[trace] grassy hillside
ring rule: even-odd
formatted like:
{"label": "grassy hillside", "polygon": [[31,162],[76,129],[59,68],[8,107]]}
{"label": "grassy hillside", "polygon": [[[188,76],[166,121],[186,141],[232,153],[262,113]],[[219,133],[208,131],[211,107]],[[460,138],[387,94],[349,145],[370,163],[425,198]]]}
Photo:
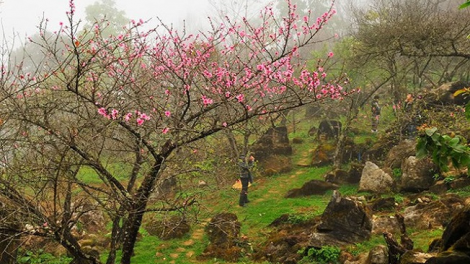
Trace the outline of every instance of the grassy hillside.
{"label": "grassy hillside", "polygon": [[[308,136],[308,129],[317,123],[311,120],[297,117],[296,121],[289,126],[291,139],[295,137],[303,139],[304,143],[293,145],[294,153],[292,157],[293,170],[289,172],[267,177],[256,175],[254,184],[250,186],[249,195],[251,202],[244,208],[238,206],[239,191],[227,186],[220,188],[215,188],[204,192],[200,199],[198,222],[192,226],[191,233],[182,238],[166,241],[150,236],[143,231],[142,239],[138,242],[133,263],[207,263],[207,260],[198,262],[197,257],[209,243],[204,233],[204,228],[211,217],[220,212],[228,212],[235,213],[241,223],[241,229],[242,235],[254,248],[265,240],[266,236],[271,230],[268,225],[283,214],[295,214],[298,218],[306,219],[321,215],[331,196],[331,192],[321,195],[297,198],[283,198],[288,190],[301,187],[305,182],[315,179],[323,180],[323,175],[331,169],[330,167],[308,167],[300,166],[296,164],[306,164],[312,156],[310,152],[318,142],[312,137]],[[357,136],[358,142],[363,142],[365,137],[376,138],[377,134],[372,134],[368,131],[368,118],[365,114],[354,124],[362,128],[363,134]],[[347,185],[340,188],[340,192],[344,195],[357,194],[357,185]],[[357,246],[356,251],[366,250],[371,246],[367,244]],[[250,258],[241,259],[238,263],[251,263]],[[222,260],[215,259],[211,263],[226,263]],[[371,244],[375,244],[382,238],[372,239]]]}
{"label": "grassy hillside", "polygon": [[[331,192],[315,196],[285,199],[284,195],[291,189],[301,187],[305,182],[315,179],[323,180],[323,175],[329,171],[332,167],[308,167],[299,165],[310,163],[311,151],[318,143],[316,139],[308,135],[308,130],[320,121],[300,117],[299,113],[295,118],[291,117],[289,124],[289,139],[296,138],[304,141],[299,144],[292,144],[293,152],[291,159],[293,168],[290,172],[277,174],[270,176],[255,175],[255,182],[250,186],[249,195],[251,202],[245,207],[238,207],[239,190],[233,189],[230,182],[224,185],[210,184],[206,187],[189,190],[190,194],[196,196],[198,202],[185,213],[191,225],[191,231],[180,239],[162,240],[155,236],[151,236],[143,227],[141,231],[141,235],[136,246],[132,263],[140,264],[155,263],[228,263],[219,259],[205,260],[197,260],[209,242],[204,231],[205,226],[216,213],[227,212],[236,214],[241,224],[242,240],[251,246],[251,250],[255,249],[264,242],[267,236],[272,230],[268,225],[282,215],[287,214],[293,215],[293,221],[308,219],[321,215],[330,199]],[[356,143],[373,142],[382,136],[388,125],[394,119],[391,108],[384,109],[378,135],[370,132],[370,122],[367,110],[363,110],[353,123],[354,133],[350,135]],[[442,227],[425,232],[418,230],[408,229],[408,233],[415,243],[415,248],[426,250],[431,240],[442,235]],[[381,235],[375,235],[368,241],[359,244],[348,246],[347,251],[354,255],[367,252],[376,245],[385,243]],[[66,258],[50,260],[48,254],[39,253],[20,263],[67,263],[71,260]],[[357,185],[342,185],[339,190],[343,196],[352,195],[361,196],[369,193],[357,193]],[[248,251],[237,263],[252,263],[250,256],[252,252]],[[152,217],[161,217],[161,213],[148,213],[144,221],[144,228]],[[407,199],[406,194],[391,194],[398,203]],[[230,175],[234,175],[231,181],[235,183],[237,172],[226,172]],[[464,196],[468,194],[467,190],[460,190],[459,194]],[[188,196],[188,189],[184,195]]]}

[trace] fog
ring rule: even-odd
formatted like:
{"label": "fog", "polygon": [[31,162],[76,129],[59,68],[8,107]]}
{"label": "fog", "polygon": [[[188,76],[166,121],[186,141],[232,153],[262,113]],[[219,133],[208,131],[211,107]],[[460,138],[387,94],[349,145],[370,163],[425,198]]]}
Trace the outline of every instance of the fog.
{"label": "fog", "polygon": [[[69,10],[69,0],[4,0],[0,7],[0,20],[4,35],[7,40],[11,40],[15,35],[17,39],[23,39],[38,32],[38,25],[43,18],[48,19],[50,28],[55,29],[59,28],[59,23],[67,20],[66,12]],[[210,13],[211,6],[207,0],[170,0],[115,0],[117,10],[124,10],[128,18],[137,20],[140,19],[146,20],[151,19],[150,23],[157,24],[157,17],[161,18],[165,23],[177,26],[181,26],[184,19],[189,19],[192,27],[201,26],[206,22],[206,18]],[[76,12],[77,19],[84,19],[86,7],[96,2],[98,0],[75,0]]]}

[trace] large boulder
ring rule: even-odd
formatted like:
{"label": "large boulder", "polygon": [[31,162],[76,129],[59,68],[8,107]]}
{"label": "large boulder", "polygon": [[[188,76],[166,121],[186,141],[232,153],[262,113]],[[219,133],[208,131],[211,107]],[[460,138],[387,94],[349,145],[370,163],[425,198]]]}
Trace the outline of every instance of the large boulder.
{"label": "large boulder", "polygon": [[371,214],[367,207],[362,203],[346,197],[341,197],[341,194],[337,191],[333,191],[332,197],[321,217],[321,222],[317,225],[316,230],[317,231],[312,234],[309,245],[316,248],[320,248],[327,245],[338,246],[348,244],[361,242],[369,239],[371,234],[372,224]]}
{"label": "large boulder", "polygon": [[313,231],[320,217],[307,218],[303,215],[291,214],[284,214],[277,218],[269,226],[274,230],[266,236],[266,241],[257,248],[253,255],[253,259],[255,262],[284,263],[297,263],[303,256],[299,253],[302,249],[306,250],[308,248],[309,236]]}
{"label": "large boulder", "polygon": [[163,240],[167,240],[177,238],[181,238],[190,231],[190,226],[184,217],[175,215],[170,217],[167,219],[153,219],[144,225],[144,227],[149,234],[158,237]]}
{"label": "large boulder", "polygon": [[387,193],[393,190],[394,185],[394,181],[392,177],[381,169],[375,164],[369,161],[367,161],[364,166],[359,184],[359,188],[358,191],[363,191],[375,193]]}
{"label": "large boulder", "polygon": [[[415,205],[405,208],[403,214],[406,226],[412,228],[426,230],[433,228],[445,226],[456,210],[459,210],[463,207],[464,201],[460,198],[455,195],[450,195],[450,194],[440,198],[439,200],[435,201],[424,202],[419,202]],[[420,200],[427,200],[425,199],[417,198]]]}
{"label": "large boulder", "polygon": [[389,257],[387,248],[384,246],[380,245],[371,249],[368,255],[368,257],[366,261],[367,264],[389,264]]}
{"label": "large boulder", "polygon": [[251,148],[253,155],[257,160],[261,162],[265,160],[272,155],[292,155],[292,147],[289,142],[288,136],[288,132],[287,127],[283,126],[284,127],[276,127],[270,128],[255,142]]}
{"label": "large boulder", "polygon": [[407,139],[402,141],[397,145],[391,148],[386,157],[384,164],[384,168],[390,169],[390,173],[394,169],[401,169],[403,161],[410,156],[414,156],[416,153],[416,141]]}
{"label": "large boulder", "polygon": [[338,188],[339,188],[339,186],[335,184],[329,182],[318,180],[311,180],[303,185],[301,188],[296,188],[288,191],[288,192],[285,196],[285,198],[292,198],[305,196],[316,195],[321,195],[325,193],[326,191],[330,190],[334,190]]}
{"label": "large boulder", "polygon": [[379,235],[377,234],[382,234],[386,232],[391,233],[395,233],[395,234],[400,232],[400,227],[397,219],[393,216],[385,216],[387,215],[382,216],[378,216],[374,215],[373,219],[373,223],[372,234]]}
{"label": "large boulder", "polygon": [[205,260],[213,258],[219,258],[231,262],[236,262],[241,255],[243,250],[239,241],[240,231],[241,225],[236,215],[232,213],[219,213],[213,217],[206,227],[205,230],[210,243],[209,244],[204,251],[201,256],[197,257],[201,260]]}
{"label": "large boulder", "polygon": [[290,172],[292,169],[291,157],[287,156],[276,155],[272,155],[267,157],[263,161],[259,163],[263,170],[262,169],[262,174],[265,176],[271,176],[276,174]]}
{"label": "large boulder", "polygon": [[434,176],[438,171],[437,166],[429,159],[418,159],[414,156],[410,156],[403,162],[401,167],[402,173],[401,178],[399,182],[399,188],[401,191],[412,192],[420,192],[424,190],[428,190],[433,184],[435,180]]}
{"label": "large boulder", "polygon": [[335,138],[336,140],[339,136],[341,132],[342,128],[342,124],[340,121],[334,120],[324,120],[320,122],[317,133],[317,138],[321,138],[330,139]]}
{"label": "large boulder", "polygon": [[444,231],[440,242],[439,251],[446,251],[457,244],[456,248],[453,249],[461,251],[465,249],[465,252],[470,252],[470,244],[468,243],[466,244],[461,242],[469,242],[470,228],[470,208],[466,207],[465,209],[458,212],[453,216]]}
{"label": "large boulder", "polygon": [[470,100],[470,96],[464,93],[454,97],[454,94],[457,90],[468,87],[468,84],[461,82],[449,82],[451,83],[446,83],[426,94],[425,95],[424,99],[428,105],[449,105],[453,104],[460,105],[465,105]]}
{"label": "large boulder", "polygon": [[410,250],[406,252],[400,257],[400,264],[420,264],[427,263],[426,261],[433,257],[434,257],[435,254],[429,253],[425,253],[414,250]]}
{"label": "large boulder", "polygon": [[329,164],[333,161],[333,157],[335,152],[336,145],[327,142],[323,142],[317,146],[313,151],[312,155],[312,159],[310,163],[311,166],[323,166]]}

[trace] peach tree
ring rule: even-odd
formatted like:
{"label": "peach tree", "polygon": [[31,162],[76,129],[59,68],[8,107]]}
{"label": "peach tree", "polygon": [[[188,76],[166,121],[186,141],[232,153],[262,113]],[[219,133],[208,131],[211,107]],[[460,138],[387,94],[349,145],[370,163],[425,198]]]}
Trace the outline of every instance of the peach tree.
{"label": "peach tree", "polygon": [[[46,20],[40,27],[41,40],[31,40],[31,44],[45,59],[36,64],[33,71],[27,71],[21,64],[3,59],[0,90],[2,125],[0,143],[3,151],[2,162],[4,172],[0,180],[0,197],[14,206],[20,220],[38,228],[21,232],[51,238],[61,244],[79,263],[100,263],[100,257],[83,250],[73,229],[87,212],[105,212],[113,222],[107,263],[115,263],[118,249],[122,252],[121,263],[130,263],[139,229],[144,215],[149,209],[149,199],[164,170],[168,158],[194,143],[247,120],[326,100],[339,100],[347,94],[343,91],[341,78],[328,75],[320,64],[313,70],[306,67],[305,61],[299,57],[299,51],[318,41],[316,36],[336,11],[332,7],[318,18],[297,15],[295,6],[287,2],[289,12],[283,17],[278,17],[270,5],[260,12],[260,23],[254,24],[245,19],[238,21],[227,20],[221,24],[212,23],[209,31],[192,34],[176,29],[161,23],[152,28],[142,20],[132,21],[120,34],[108,36],[104,33],[106,24],[101,21],[80,31],[73,0],[71,0],[67,20],[55,31],[49,32]],[[173,210],[191,205],[195,200],[184,200],[170,208],[161,208],[152,210]],[[121,164],[120,169],[113,169],[113,164]],[[85,171],[93,180],[83,178]],[[323,62],[334,54],[328,53]]]}

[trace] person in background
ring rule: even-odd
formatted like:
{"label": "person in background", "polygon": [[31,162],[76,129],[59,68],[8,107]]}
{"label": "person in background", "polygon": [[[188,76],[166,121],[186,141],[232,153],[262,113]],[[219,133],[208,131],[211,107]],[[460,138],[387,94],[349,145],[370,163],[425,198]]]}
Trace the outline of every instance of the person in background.
{"label": "person in background", "polygon": [[381,109],[378,100],[379,100],[379,96],[377,95],[373,97],[373,100],[371,106],[371,115],[372,113],[371,120],[371,132],[376,133],[377,133],[377,130],[381,112]]}
{"label": "person in background", "polygon": [[242,187],[240,194],[239,202],[239,206],[243,207],[245,204],[250,202],[248,199],[248,189],[249,183],[253,183],[253,178],[250,169],[253,167],[254,163],[254,157],[250,156],[246,162],[246,156],[242,155],[238,164],[240,169],[240,179]]}
{"label": "person in background", "polygon": [[[405,133],[409,138],[410,139],[414,139],[417,135],[417,127],[423,123],[423,118],[420,111],[419,112],[419,108],[415,106],[415,100],[412,94],[407,94],[407,96],[405,100],[404,108],[407,120]],[[421,99],[421,96],[418,96],[418,99]]]}

